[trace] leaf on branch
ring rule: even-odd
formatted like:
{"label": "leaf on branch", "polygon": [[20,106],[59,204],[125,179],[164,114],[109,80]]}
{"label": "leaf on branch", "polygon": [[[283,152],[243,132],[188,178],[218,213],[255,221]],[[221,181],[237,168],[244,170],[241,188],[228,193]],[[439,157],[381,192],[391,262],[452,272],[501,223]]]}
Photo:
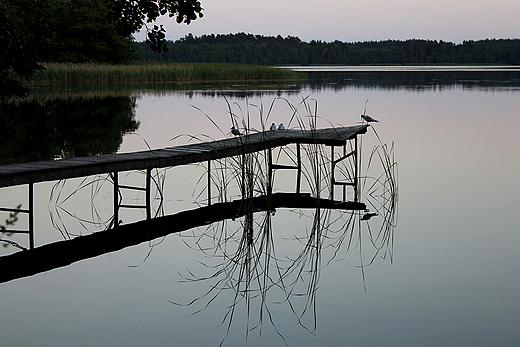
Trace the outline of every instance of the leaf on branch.
{"label": "leaf on branch", "polygon": [[148,31],[147,36],[146,42],[150,47],[153,50],[158,53],[163,52],[161,51],[167,52],[168,50],[165,39],[165,31],[162,24],[159,28],[157,25],[154,25],[153,29]]}

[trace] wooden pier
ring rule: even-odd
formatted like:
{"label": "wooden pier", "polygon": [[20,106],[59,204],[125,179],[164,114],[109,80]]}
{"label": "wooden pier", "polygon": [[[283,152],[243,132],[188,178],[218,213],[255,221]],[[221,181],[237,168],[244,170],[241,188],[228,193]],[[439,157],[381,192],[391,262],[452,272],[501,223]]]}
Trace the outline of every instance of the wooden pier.
{"label": "wooden pier", "polygon": [[250,153],[294,143],[307,144],[321,144],[329,146],[341,146],[358,135],[366,132],[367,125],[349,127],[321,129],[313,130],[281,130],[261,132],[227,139],[138,152],[82,157],[49,161],[35,162],[0,166],[0,188],[25,184],[34,183],[124,171],[170,167],[201,162]]}
{"label": "wooden pier", "polygon": [[[354,156],[356,170],[353,182],[336,182],[331,174],[331,201],[334,197],[333,190],[335,185],[345,186],[349,185],[354,187],[355,195],[354,201],[357,202],[357,136],[366,133],[368,125],[308,130],[279,130],[254,133],[220,140],[145,151],[84,157],[0,166],[0,188],[29,184],[29,208],[18,211],[29,214],[29,230],[8,231],[29,233],[30,248],[34,248],[33,205],[33,187],[35,183],[81,177],[100,174],[111,174],[114,181],[114,220],[118,221],[118,211],[120,207],[129,207],[121,205],[118,197],[120,188],[141,189],[146,190],[146,201],[147,219],[151,218],[150,187],[151,169],[177,166],[205,162],[210,163],[214,160],[266,150],[269,150],[269,178],[273,169],[298,169],[296,193],[300,193],[299,186],[301,171],[300,144],[319,144],[331,147],[332,157],[334,153],[334,146],[344,146],[344,155],[339,159],[331,158],[332,173],[336,164],[350,156]],[[271,149],[289,144],[297,144],[297,167],[280,166],[272,163],[271,156]],[[133,170],[147,170],[146,188],[135,188],[118,185],[118,173]],[[346,143],[350,140],[355,140],[355,149],[346,154]],[[208,189],[208,205],[211,205],[211,191]],[[16,211],[10,208],[0,208],[0,211]],[[208,172],[208,188],[210,183],[210,172]],[[210,164],[207,170],[211,170]]]}

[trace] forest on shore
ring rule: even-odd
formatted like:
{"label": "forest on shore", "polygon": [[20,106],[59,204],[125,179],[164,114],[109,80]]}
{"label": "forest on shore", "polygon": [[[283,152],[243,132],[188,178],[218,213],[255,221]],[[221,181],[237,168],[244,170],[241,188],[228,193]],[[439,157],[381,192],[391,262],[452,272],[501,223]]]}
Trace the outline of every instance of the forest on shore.
{"label": "forest on shore", "polygon": [[164,16],[175,18],[176,22],[188,24],[203,16],[201,4],[198,0],[141,0],[137,1],[125,0],[37,0],[0,0],[0,103],[15,97],[25,97],[29,91],[23,84],[33,78],[36,73],[45,69],[43,63],[97,64],[124,64],[134,60],[133,35],[143,29],[146,33],[146,43],[152,49],[158,52],[163,50],[165,42],[165,31],[162,25],[154,24],[159,17]]}
{"label": "forest on shore", "polygon": [[362,65],[397,64],[401,65],[428,64],[491,64],[520,65],[520,39],[490,39],[475,41],[469,40],[458,44],[444,41],[413,39],[403,41],[395,40],[356,42],[351,43],[339,41],[327,42],[313,40],[306,43],[297,37],[267,36],[238,33],[234,34],[204,35],[197,37],[190,34],[176,41],[166,41],[167,52],[156,53],[144,42],[134,42],[136,58],[140,61],[169,62],[192,62],[233,63],[267,65]]}
{"label": "forest on shore", "polygon": [[[179,23],[188,24],[204,16],[201,2],[197,0],[117,0],[37,0],[0,0],[0,103],[14,97],[25,97],[28,92],[26,84],[50,64],[56,63],[62,69],[60,73],[68,79],[72,74],[71,66],[88,65],[79,67],[83,71],[91,69],[91,65],[102,65],[101,70],[113,70],[105,65],[125,65],[144,62],[175,63],[214,63],[270,66],[279,65],[410,65],[433,64],[483,64],[520,65],[520,39],[495,39],[475,41],[465,41],[459,44],[449,42],[413,39],[404,41],[392,40],[373,42],[326,42],[313,40],[307,43],[297,37],[265,36],[242,33],[195,36],[189,34],[176,41],[166,41],[166,29],[156,21],[164,15],[174,19]],[[136,42],[133,35],[139,32],[146,32],[145,42]],[[206,76],[206,66],[196,76]],[[149,72],[140,74],[140,78]],[[219,68],[212,67],[213,72]]]}

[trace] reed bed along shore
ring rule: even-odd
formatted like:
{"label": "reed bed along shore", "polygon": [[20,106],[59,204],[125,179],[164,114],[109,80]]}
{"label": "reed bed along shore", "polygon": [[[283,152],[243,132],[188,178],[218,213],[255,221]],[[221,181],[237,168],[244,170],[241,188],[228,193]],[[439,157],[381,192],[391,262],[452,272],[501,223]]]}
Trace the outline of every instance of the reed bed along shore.
{"label": "reed bed along shore", "polygon": [[33,84],[56,83],[112,83],[194,81],[239,80],[292,80],[306,78],[300,73],[287,69],[253,65],[210,63],[141,63],[126,65],[89,64],[55,63],[46,63],[42,72],[36,73],[29,83]]}

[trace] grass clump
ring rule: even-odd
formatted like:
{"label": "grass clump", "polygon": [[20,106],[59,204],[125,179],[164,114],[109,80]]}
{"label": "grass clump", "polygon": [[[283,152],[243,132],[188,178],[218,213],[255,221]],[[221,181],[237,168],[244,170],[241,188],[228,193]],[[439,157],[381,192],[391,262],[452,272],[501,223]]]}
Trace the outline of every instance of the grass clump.
{"label": "grass clump", "polygon": [[255,65],[212,63],[140,63],[124,65],[56,63],[45,63],[43,71],[35,74],[30,83],[40,84],[51,83],[61,84],[76,83],[84,83],[88,84],[99,83],[154,82],[195,81],[230,80],[294,80],[306,78],[301,73],[286,69]]}

